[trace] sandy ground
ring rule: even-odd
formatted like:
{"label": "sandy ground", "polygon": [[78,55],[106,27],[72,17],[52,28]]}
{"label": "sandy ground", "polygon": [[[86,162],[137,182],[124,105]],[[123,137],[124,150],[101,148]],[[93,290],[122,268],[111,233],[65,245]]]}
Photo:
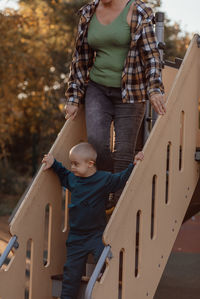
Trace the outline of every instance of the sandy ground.
{"label": "sandy ground", "polygon": [[[10,234],[9,230],[9,226],[8,222],[9,216],[1,216],[0,219],[0,256],[3,253],[9,241],[12,236]],[[11,259],[13,255],[13,254],[11,251],[8,256],[8,259]],[[6,268],[6,264],[2,266],[2,269],[4,269]]]}
{"label": "sandy ground", "polygon": [[9,232],[9,227],[8,222],[9,216],[4,216],[0,217],[0,253],[1,255],[7,245],[8,242],[11,237],[10,233]]}

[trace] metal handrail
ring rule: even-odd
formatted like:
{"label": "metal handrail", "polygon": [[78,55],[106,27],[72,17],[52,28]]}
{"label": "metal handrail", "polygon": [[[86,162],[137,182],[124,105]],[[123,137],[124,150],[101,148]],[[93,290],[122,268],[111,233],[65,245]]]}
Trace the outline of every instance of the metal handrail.
{"label": "metal handrail", "polygon": [[91,277],[88,283],[85,293],[85,299],[91,299],[93,289],[96,282],[102,269],[107,258],[111,259],[112,257],[111,248],[109,245],[105,247],[95,268]]}
{"label": "metal handrail", "polygon": [[19,243],[17,241],[17,236],[13,236],[10,240],[6,248],[3,253],[0,257],[0,268],[1,268],[3,264],[4,264],[6,259],[13,247],[16,249],[19,247]]}

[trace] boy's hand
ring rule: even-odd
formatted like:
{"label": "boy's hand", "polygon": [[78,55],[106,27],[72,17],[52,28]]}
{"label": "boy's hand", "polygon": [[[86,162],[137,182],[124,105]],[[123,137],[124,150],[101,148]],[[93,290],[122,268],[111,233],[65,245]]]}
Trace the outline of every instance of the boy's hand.
{"label": "boy's hand", "polygon": [[52,154],[48,154],[44,155],[44,157],[42,161],[42,163],[46,164],[45,165],[43,169],[44,171],[48,169],[52,166],[54,162],[54,158]]}
{"label": "boy's hand", "polygon": [[144,154],[141,150],[140,152],[138,152],[135,156],[133,164],[136,165],[138,161],[142,161],[144,158]]}

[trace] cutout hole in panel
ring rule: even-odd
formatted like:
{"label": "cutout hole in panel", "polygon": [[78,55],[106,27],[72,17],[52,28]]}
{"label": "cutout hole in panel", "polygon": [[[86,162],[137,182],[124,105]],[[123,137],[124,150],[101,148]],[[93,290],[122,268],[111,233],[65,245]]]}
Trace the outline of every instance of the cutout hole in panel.
{"label": "cutout hole in panel", "polygon": [[71,193],[70,193],[68,189],[63,188],[62,193],[62,232],[66,232],[67,231],[68,223],[68,201],[69,203]]}
{"label": "cutout hole in panel", "polygon": [[152,240],[155,236],[155,207],[156,193],[156,189],[157,177],[158,176],[154,175],[152,181],[152,197],[151,212],[151,238]]}
{"label": "cutout hole in panel", "polygon": [[50,238],[51,234],[50,230],[51,228],[52,212],[52,208],[49,203],[48,205],[47,203],[45,210],[45,223],[44,234],[43,257],[43,264],[46,268],[48,266],[50,261],[49,262],[50,252]]}
{"label": "cutout hole in panel", "polygon": [[140,234],[141,218],[141,212],[140,209],[137,213],[136,218],[136,228],[135,245],[135,277],[138,277],[139,273],[139,263],[140,247]]}
{"label": "cutout hole in panel", "polygon": [[169,200],[169,183],[170,167],[171,151],[171,142],[169,142],[167,147],[167,151],[166,166],[166,176],[165,191],[165,203],[168,204]]}
{"label": "cutout hole in panel", "polygon": [[119,257],[119,276],[118,291],[118,297],[119,295],[121,299],[122,297],[121,298],[122,294],[123,278],[123,271],[124,255],[124,250],[123,248],[120,252]]}
{"label": "cutout hole in panel", "polygon": [[31,293],[30,286],[31,275],[32,259],[32,253],[33,243],[31,239],[30,238],[27,242],[26,253],[26,260],[25,277],[25,288],[24,299],[29,299],[30,297],[30,291]]}
{"label": "cutout hole in panel", "polygon": [[184,138],[184,123],[185,115],[184,111],[181,111],[180,120],[180,138],[179,153],[179,170],[181,171],[183,168],[183,154]]}

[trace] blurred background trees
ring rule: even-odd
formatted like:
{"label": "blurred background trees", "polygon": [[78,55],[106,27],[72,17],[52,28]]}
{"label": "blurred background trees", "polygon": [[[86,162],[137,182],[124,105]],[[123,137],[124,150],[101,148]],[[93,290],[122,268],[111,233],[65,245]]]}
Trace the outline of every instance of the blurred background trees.
{"label": "blurred background trees", "polygon": [[[5,10],[0,12],[0,214],[2,205],[8,196],[13,196],[13,206],[19,198],[25,187],[38,168],[43,154],[49,150],[57,135],[64,123],[64,117],[63,108],[65,101],[64,93],[75,39],[78,17],[77,12],[80,7],[89,1],[79,0],[25,0],[19,2],[19,10]],[[165,58],[170,59],[177,57],[183,58],[191,37],[188,33],[182,32],[178,24],[171,24],[170,20],[166,20],[165,31],[166,51]],[[161,0],[147,0],[148,4],[152,6],[155,10],[159,10]]]}

